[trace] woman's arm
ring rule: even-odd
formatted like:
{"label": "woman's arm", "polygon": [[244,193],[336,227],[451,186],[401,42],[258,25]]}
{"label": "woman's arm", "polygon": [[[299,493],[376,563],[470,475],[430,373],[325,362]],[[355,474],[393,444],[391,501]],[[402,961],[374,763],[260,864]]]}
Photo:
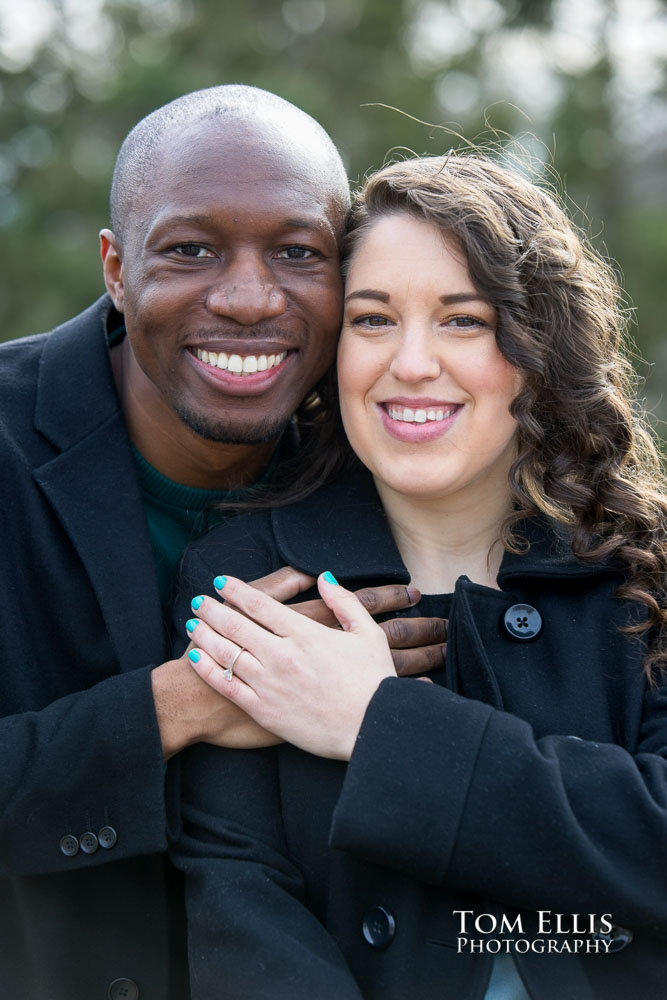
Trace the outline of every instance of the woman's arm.
{"label": "woman's arm", "polygon": [[276,751],[233,752],[202,745],[187,750],[170,769],[170,781],[180,783],[183,829],[180,837],[171,849],[172,858],[185,875],[192,995],[192,1000],[266,1000],[267,995],[276,1000],[361,1000],[361,994],[337,945],[305,904],[303,879],[297,866],[290,860],[282,829]]}
{"label": "woman's arm", "polygon": [[[320,580],[322,595],[339,616],[344,630],[335,642],[323,633],[303,630],[284,608],[279,611],[262,602],[253,604],[240,583],[228,579],[223,588],[233,602],[251,614],[252,622],[210,600],[199,611],[229,638],[221,639],[207,625],[201,633],[202,645],[227,666],[240,644],[250,651],[238,658],[236,676],[228,682],[213,657],[203,651],[196,667],[254,717],[291,742],[322,756],[352,757],[331,830],[331,845],[430,883],[489,896],[519,907],[577,912],[612,912],[614,922],[667,936],[667,686],[647,693],[640,742],[635,755],[615,744],[585,741],[561,735],[536,737],[530,724],[514,715],[432,685],[389,676],[381,648],[350,593]],[[340,720],[343,736],[335,733]]]}

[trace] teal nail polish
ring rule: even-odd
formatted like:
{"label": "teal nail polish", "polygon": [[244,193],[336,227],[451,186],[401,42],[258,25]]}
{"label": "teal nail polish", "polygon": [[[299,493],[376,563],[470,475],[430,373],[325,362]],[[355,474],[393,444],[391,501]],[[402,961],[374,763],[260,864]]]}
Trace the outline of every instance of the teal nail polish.
{"label": "teal nail polish", "polygon": [[197,611],[202,604],[204,600],[203,596],[200,595],[193,598],[191,602],[191,606],[194,611]]}
{"label": "teal nail polish", "polygon": [[330,571],[326,571],[323,576],[326,581],[331,584],[338,585],[338,581],[336,579]]}
{"label": "teal nail polish", "polygon": [[221,575],[215,578],[213,582],[214,586],[217,590],[222,590],[225,585],[227,578]]}
{"label": "teal nail polish", "polygon": [[193,649],[188,653],[188,657],[193,663],[197,663],[200,659],[200,653],[197,649]]}
{"label": "teal nail polish", "polygon": [[186,621],[186,628],[189,633],[192,633],[196,627],[199,623],[199,620],[195,618]]}

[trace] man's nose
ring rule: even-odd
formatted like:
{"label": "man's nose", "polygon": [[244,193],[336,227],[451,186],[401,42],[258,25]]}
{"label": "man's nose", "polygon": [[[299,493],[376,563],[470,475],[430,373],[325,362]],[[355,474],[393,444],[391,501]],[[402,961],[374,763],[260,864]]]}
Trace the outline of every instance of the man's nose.
{"label": "man's nose", "polygon": [[207,298],[208,309],[214,314],[227,317],[243,325],[252,325],[264,320],[283,315],[287,306],[287,299],[284,291],[278,283],[271,269],[263,258],[256,254],[242,254],[229,261],[225,267],[223,272],[209,290]]}
{"label": "man's nose", "polygon": [[390,372],[397,380],[408,383],[414,383],[424,380],[430,380],[438,378],[441,373],[442,367],[434,337],[422,325],[415,325],[404,329],[396,345],[396,349],[390,364]]}

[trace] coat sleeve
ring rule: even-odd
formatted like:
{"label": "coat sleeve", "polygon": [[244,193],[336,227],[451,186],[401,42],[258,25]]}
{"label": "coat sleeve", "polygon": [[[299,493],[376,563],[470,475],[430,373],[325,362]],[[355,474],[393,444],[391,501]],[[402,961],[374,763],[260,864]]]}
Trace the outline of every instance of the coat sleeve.
{"label": "coat sleeve", "polygon": [[150,684],[149,667],[108,678],[83,691],[63,697],[40,710],[0,718],[0,874],[9,877],[68,871],[167,849],[163,764]]}
{"label": "coat sleeve", "polygon": [[366,713],[332,822],[330,845],[408,874],[424,882],[492,897],[519,908],[548,909],[569,913],[611,913],[614,923],[667,936],[667,687],[656,687],[647,692],[639,747],[633,756],[619,745],[596,743],[562,735],[536,738],[530,725],[516,716],[434,686],[412,680],[388,679],[381,684]]}
{"label": "coat sleeve", "polygon": [[305,904],[303,876],[289,855],[282,828],[276,750],[228,751],[200,744],[184,753],[170,768],[170,781],[180,782],[183,826],[179,840],[172,846],[172,858],[185,874],[192,1000],[265,1000],[268,991],[273,1000],[361,1000],[361,993],[336,943]]}

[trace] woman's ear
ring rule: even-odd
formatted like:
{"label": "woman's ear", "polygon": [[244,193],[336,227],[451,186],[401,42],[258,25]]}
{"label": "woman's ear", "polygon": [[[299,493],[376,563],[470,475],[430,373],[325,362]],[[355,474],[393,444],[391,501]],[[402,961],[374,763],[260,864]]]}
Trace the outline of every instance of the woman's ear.
{"label": "woman's ear", "polygon": [[110,229],[102,229],[99,234],[100,240],[100,251],[103,267],[105,286],[118,312],[123,312],[124,296],[124,282],[122,252],[120,241]]}

